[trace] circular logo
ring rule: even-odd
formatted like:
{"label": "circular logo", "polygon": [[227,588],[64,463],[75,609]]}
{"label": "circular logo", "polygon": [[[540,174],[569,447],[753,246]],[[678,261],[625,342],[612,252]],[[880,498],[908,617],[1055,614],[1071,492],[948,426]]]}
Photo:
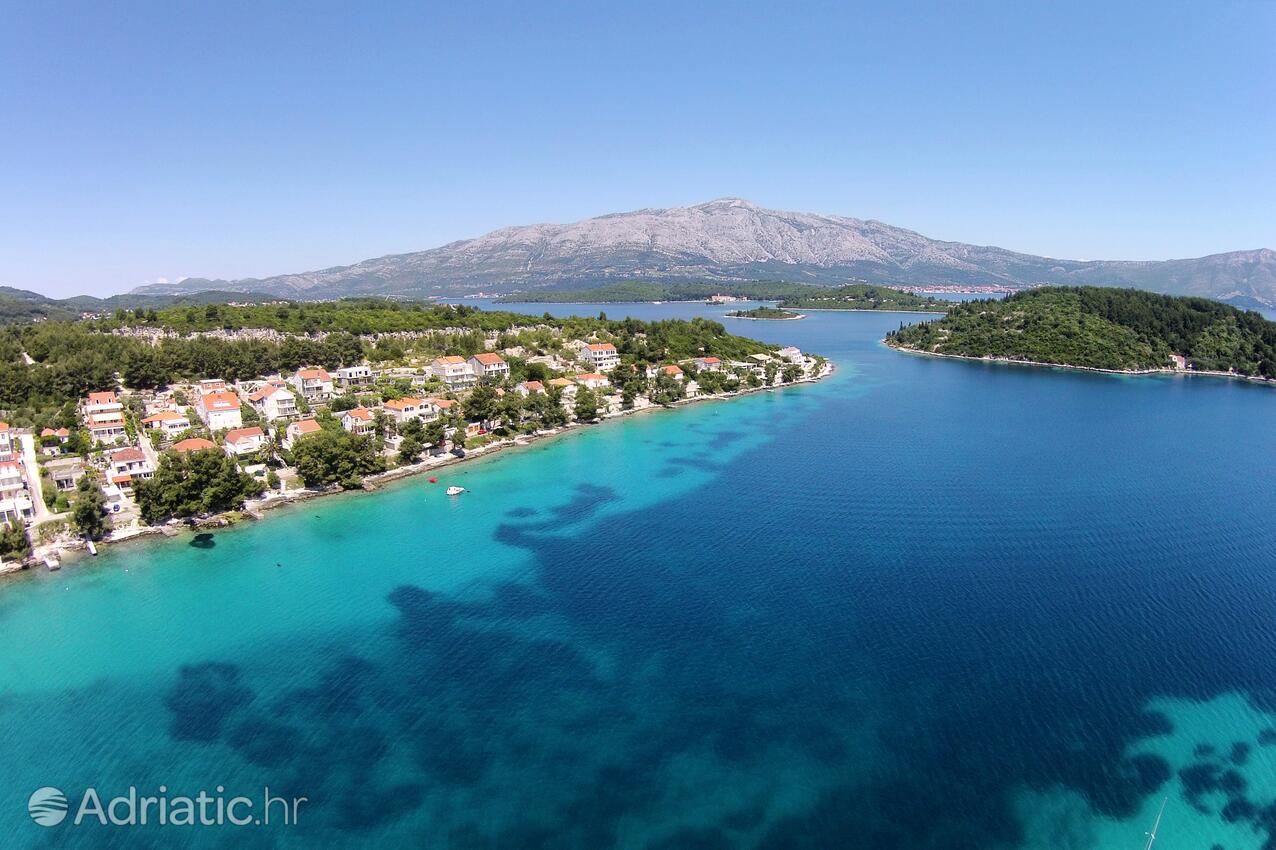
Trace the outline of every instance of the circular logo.
{"label": "circular logo", "polygon": [[30,815],[36,824],[46,827],[52,827],[61,823],[68,814],[68,802],[64,793],[59,789],[52,787],[42,787],[34,792],[29,798],[28,807]]}

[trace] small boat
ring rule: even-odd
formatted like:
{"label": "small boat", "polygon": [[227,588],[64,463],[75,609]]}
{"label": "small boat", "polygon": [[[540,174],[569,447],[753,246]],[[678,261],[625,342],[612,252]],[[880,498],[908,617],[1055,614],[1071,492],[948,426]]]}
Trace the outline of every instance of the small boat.
{"label": "small boat", "polygon": [[429,483],[433,484],[438,483],[438,478],[436,477],[431,477],[428,479]]}
{"label": "small boat", "polygon": [[56,557],[49,555],[44,558],[44,562],[47,568],[50,572],[59,570],[61,567],[60,561]]}
{"label": "small boat", "polygon": [[454,485],[448,487],[445,491],[447,495],[451,496],[455,496],[460,494],[466,492],[465,488],[458,486]]}
{"label": "small boat", "polygon": [[91,555],[95,556],[98,554],[96,547],[94,543],[91,539],[86,538],[86,545],[87,549]]}

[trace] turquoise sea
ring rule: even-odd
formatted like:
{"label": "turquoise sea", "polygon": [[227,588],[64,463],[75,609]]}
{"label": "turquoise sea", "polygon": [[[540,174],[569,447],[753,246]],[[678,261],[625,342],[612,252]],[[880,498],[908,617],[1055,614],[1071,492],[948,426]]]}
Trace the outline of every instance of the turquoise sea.
{"label": "turquoise sea", "polygon": [[[1276,847],[1276,390],[1210,378],[1130,378],[927,359],[890,352],[878,340],[910,314],[816,313],[803,322],[729,324],[729,328],[831,356],[839,371],[822,384],[632,417],[445,470],[437,486],[415,478],[378,492],[313,501],[217,536],[211,549],[181,539],[125,546],[0,586],[0,847],[77,847],[766,848],[1140,848],[1164,798],[1157,850]],[[296,826],[36,826],[25,805],[35,788],[59,787],[75,806],[90,786],[103,797],[167,792],[305,796]],[[724,310],[692,305],[566,305],[555,312],[683,316]],[[452,482],[471,491],[455,500],[441,493]]]}

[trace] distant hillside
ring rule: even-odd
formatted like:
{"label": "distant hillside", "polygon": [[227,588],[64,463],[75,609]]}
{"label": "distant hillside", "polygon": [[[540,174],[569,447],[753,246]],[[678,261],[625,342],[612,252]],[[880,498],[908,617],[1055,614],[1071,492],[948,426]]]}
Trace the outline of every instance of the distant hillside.
{"label": "distant hillside", "polygon": [[120,309],[144,309],[193,304],[222,303],[228,301],[269,300],[274,297],[265,294],[209,290],[186,294],[165,295],[132,293],[112,296],[105,299],[88,296],[76,296],[65,299],[53,299],[30,291],[0,285],[0,325],[42,320],[77,319],[82,313],[105,313]]}
{"label": "distant hillside", "polygon": [[1254,311],[1247,312],[1203,298],[1168,296],[1128,289],[1088,288],[1044,288],[1014,294],[1000,301],[986,300],[958,303],[941,319],[904,327],[888,335],[886,342],[893,347],[933,353],[1116,370],[1141,370],[1170,368],[1172,355],[1184,356],[1193,369],[1205,371],[1233,371],[1244,375],[1276,378],[1276,324]]}
{"label": "distant hillside", "polygon": [[1194,259],[1148,262],[1058,260],[1018,253],[1000,248],[934,240],[914,232],[872,220],[765,209],[743,200],[728,198],[694,206],[618,213],[569,224],[541,224],[506,228],[430,250],[371,259],[352,265],[268,278],[231,281],[188,279],[181,283],[140,287],[135,293],[170,295],[212,289],[316,300],[361,295],[384,295],[413,298],[552,289],[584,289],[626,280],[735,282],[773,280],[833,286],[849,283],[978,285],[999,284],[1017,288],[1045,284],[1101,284],[1276,305],[1276,252],[1269,250],[1240,251]]}
{"label": "distant hillside", "polygon": [[567,303],[587,301],[593,303],[649,302],[658,301],[704,301],[716,294],[720,294],[756,300],[779,300],[829,292],[826,287],[771,281],[758,281],[711,283],[694,283],[639,281],[622,281],[589,288],[545,289],[509,294],[496,299],[496,303]]}

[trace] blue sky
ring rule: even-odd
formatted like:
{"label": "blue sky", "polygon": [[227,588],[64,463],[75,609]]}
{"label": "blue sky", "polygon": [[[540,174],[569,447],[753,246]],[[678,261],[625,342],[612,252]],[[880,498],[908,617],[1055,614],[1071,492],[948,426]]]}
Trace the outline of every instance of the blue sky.
{"label": "blue sky", "polygon": [[642,3],[176,3],[0,2],[0,283],[58,295],[117,292],[161,278],[262,276],[311,269],[426,248],[502,226],[741,196],[772,207],[876,218],[933,236],[1068,258],[1168,258],[1276,245],[1276,3],[1264,0],[1193,3]]}

